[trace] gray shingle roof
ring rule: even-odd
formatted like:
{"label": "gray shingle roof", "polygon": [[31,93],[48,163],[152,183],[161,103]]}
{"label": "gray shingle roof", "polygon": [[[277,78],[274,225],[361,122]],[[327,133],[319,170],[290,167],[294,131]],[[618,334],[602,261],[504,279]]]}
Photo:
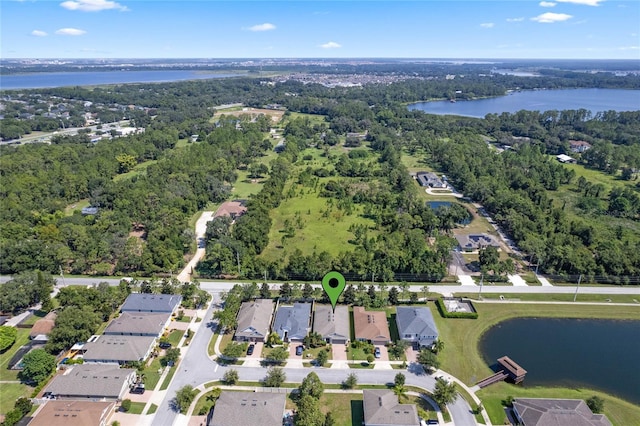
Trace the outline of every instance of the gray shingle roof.
{"label": "gray shingle roof", "polygon": [[382,425],[405,426],[419,426],[419,421],[416,406],[412,404],[399,404],[397,396],[390,390],[365,390],[363,392],[363,402],[365,426],[378,426]]}
{"label": "gray shingle roof", "polygon": [[[427,307],[397,307],[396,314],[396,322],[398,329],[399,335],[401,339],[419,342],[421,345],[426,346],[432,344],[434,339],[438,337],[438,331],[431,312]],[[410,338],[404,337],[411,334]]]}
{"label": "gray shingle roof", "polygon": [[318,333],[326,339],[327,337],[350,340],[350,328],[348,307],[343,305],[337,305],[334,313],[331,305],[318,304],[316,307],[314,316],[313,331]]}
{"label": "gray shingle roof", "polygon": [[136,370],[132,369],[122,369],[117,366],[106,364],[85,364],[81,365],[76,365],[70,368],[63,374],[56,376],[45,390],[57,396],[65,398],[101,398],[116,399],[120,398],[123,391],[135,379]]}
{"label": "gray shingle roof", "polygon": [[271,317],[273,310],[273,301],[270,299],[257,299],[257,300],[242,303],[237,318],[237,330],[235,334],[235,338],[245,338],[264,339],[268,334],[271,321]]}
{"label": "gray shingle roof", "polygon": [[104,332],[105,335],[137,335],[158,336],[161,334],[171,315],[170,313],[129,312],[124,312],[118,317],[113,319],[106,328]]}
{"label": "gray shingle roof", "polygon": [[122,312],[130,311],[137,312],[164,312],[173,313],[181,303],[182,296],[178,295],[152,294],[140,293],[132,293],[126,299],[121,309]]}
{"label": "gray shingle roof", "polygon": [[275,332],[284,340],[286,332],[288,339],[302,339],[308,334],[311,310],[311,303],[294,303],[294,306],[280,306],[277,311],[274,323],[273,330]]}
{"label": "gray shingle roof", "polygon": [[559,399],[517,398],[513,403],[514,408],[521,419],[524,426],[611,426],[611,424],[605,416],[600,414],[593,414],[592,412],[583,400]]}
{"label": "gray shingle roof", "polygon": [[250,392],[242,392],[222,391],[220,396],[215,405],[212,417],[207,426],[245,426],[250,425],[271,426],[282,426],[286,399],[286,395],[282,393]]}
{"label": "gray shingle roof", "polygon": [[92,341],[87,342],[84,346],[86,352],[83,359],[87,362],[117,362],[121,363],[126,362],[139,361],[145,359],[149,354],[155,342],[155,338],[148,336],[130,336],[108,335],[102,335]]}

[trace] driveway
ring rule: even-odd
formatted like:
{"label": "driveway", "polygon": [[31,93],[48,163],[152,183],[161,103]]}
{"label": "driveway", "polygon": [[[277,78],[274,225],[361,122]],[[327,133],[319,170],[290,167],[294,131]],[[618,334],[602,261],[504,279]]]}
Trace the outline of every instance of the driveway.
{"label": "driveway", "polygon": [[332,346],[332,356],[334,361],[344,361],[348,360],[347,346],[344,344],[333,343]]}
{"label": "driveway", "polygon": [[405,354],[407,359],[406,361],[408,365],[409,364],[413,362],[417,362],[417,359],[419,351],[417,351],[410,346],[405,350]]}
{"label": "driveway", "polygon": [[378,345],[374,346],[380,349],[380,357],[375,359],[377,361],[389,361],[389,356],[387,347],[382,345]]}

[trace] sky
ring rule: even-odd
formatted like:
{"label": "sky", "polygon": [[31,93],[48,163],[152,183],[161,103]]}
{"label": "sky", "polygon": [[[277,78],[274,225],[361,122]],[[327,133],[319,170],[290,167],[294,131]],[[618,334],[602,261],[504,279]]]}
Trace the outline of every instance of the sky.
{"label": "sky", "polygon": [[518,0],[504,1],[471,0],[359,1],[232,1],[201,0],[191,1],[153,0],[0,0],[0,58],[374,58],[535,58],[566,59],[640,59],[640,0],[563,0],[541,1]]}

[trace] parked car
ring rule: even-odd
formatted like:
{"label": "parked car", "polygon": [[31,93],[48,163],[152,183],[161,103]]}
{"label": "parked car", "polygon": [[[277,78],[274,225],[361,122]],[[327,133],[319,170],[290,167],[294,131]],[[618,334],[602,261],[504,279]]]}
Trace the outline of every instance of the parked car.
{"label": "parked car", "polygon": [[301,356],[303,353],[303,351],[304,349],[302,345],[300,345],[296,347],[296,354],[297,356]]}
{"label": "parked car", "polygon": [[248,347],[247,351],[247,355],[249,355],[249,356],[253,354],[255,348],[255,344],[250,344]]}
{"label": "parked car", "polygon": [[138,384],[133,387],[132,387],[130,392],[134,394],[144,394],[145,390],[145,388],[144,384]]}
{"label": "parked car", "polygon": [[438,420],[432,419],[431,419],[427,421],[427,425],[437,425],[439,424]]}
{"label": "parked car", "polygon": [[168,342],[160,342],[159,345],[160,348],[163,349],[167,349],[171,348],[172,344]]}
{"label": "parked car", "polygon": [[375,358],[380,358],[381,356],[381,352],[379,347],[376,347],[374,351],[374,354]]}

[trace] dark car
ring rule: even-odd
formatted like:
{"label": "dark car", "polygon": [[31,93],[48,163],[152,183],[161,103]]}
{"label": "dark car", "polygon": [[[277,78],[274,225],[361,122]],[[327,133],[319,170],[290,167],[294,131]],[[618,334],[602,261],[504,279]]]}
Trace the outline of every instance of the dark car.
{"label": "dark car", "polygon": [[139,384],[133,387],[132,387],[130,392],[134,394],[144,394],[145,390],[145,388],[144,384]]}
{"label": "dark car", "polygon": [[160,341],[159,346],[162,349],[166,349],[171,348],[172,344],[168,342],[161,342]]}
{"label": "dark car", "polygon": [[303,353],[303,351],[304,349],[302,345],[300,345],[296,347],[296,354],[297,356],[301,356]]}
{"label": "dark car", "polygon": [[374,351],[374,354],[375,358],[380,358],[381,354],[380,348],[378,347],[376,347]]}
{"label": "dark car", "polygon": [[247,355],[252,355],[254,351],[255,347],[255,345],[254,344],[250,344],[247,350]]}
{"label": "dark car", "polygon": [[438,420],[431,419],[427,421],[427,424],[430,425],[437,425],[439,424]]}

